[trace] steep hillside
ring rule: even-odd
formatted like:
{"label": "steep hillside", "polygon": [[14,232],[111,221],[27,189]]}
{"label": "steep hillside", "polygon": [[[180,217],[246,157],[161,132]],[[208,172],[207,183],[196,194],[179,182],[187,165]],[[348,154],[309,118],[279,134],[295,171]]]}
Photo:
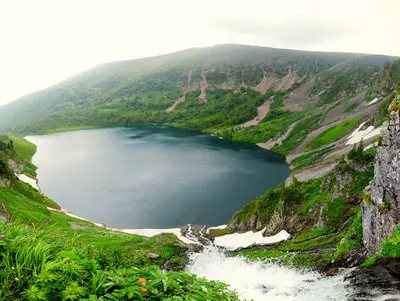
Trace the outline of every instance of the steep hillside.
{"label": "steep hillside", "polygon": [[[143,123],[159,123],[202,130],[229,139],[257,144],[286,156],[295,176],[251,202],[233,216],[227,228],[211,232],[211,237],[238,231],[267,229],[263,232],[269,236],[285,229],[293,235],[290,240],[275,245],[251,247],[234,253],[252,259],[263,259],[303,267],[317,267],[332,274],[338,273],[338,267],[369,266],[379,265],[377,283],[392,291],[398,283],[399,273],[398,157],[400,60],[392,61],[390,57],[353,54],[339,54],[304,52],[234,45],[226,45],[203,49],[193,49],[153,58],[101,65],[48,89],[27,96],[0,108],[0,128],[15,133],[45,133],[82,128]],[[88,222],[70,217],[56,210],[58,205],[18,179],[18,173],[35,177],[36,168],[30,161],[36,147],[15,136],[0,136],[0,280],[3,285],[0,300],[105,299],[173,300],[193,299],[238,300],[222,283],[205,281],[183,272],[165,272],[158,269],[180,270],[185,266],[187,247],[171,233],[148,238],[111,231]],[[361,273],[375,273],[373,269],[358,270],[353,278],[371,279]],[[352,299],[365,298],[362,291]]]}
{"label": "steep hillside", "polygon": [[[349,152],[353,144],[361,139],[348,140],[355,129],[359,129],[359,136],[370,124],[377,132],[394,89],[393,84],[400,74],[399,61],[392,61],[393,57],[359,54],[310,52],[241,45],[221,45],[212,47],[191,49],[151,58],[110,63],[98,66],[47,89],[26,96],[0,108],[0,130],[21,134],[44,133],[96,127],[143,124],[163,124],[200,130],[228,139],[252,143],[285,155],[300,180],[306,180],[315,176],[315,169],[329,171],[333,162],[340,156]],[[364,141],[367,145],[375,142],[377,133]]]}
{"label": "steep hillside", "polygon": [[61,212],[57,204],[29,185],[19,180],[14,174],[23,172],[24,168],[31,165],[30,159],[34,153],[34,146],[21,138],[0,136],[0,300],[187,300],[239,300],[235,293],[227,290],[227,285],[215,281],[209,282],[204,279],[199,279],[194,275],[181,271],[187,261],[186,253],[191,247],[182,243],[172,234],[162,234],[152,237],[146,237],[114,231],[95,225],[91,222],[71,217]]}
{"label": "steep hillside", "polygon": [[[190,49],[166,55],[150,58],[104,64],[96,67],[47,89],[26,96],[0,108],[0,129],[22,132],[42,132],[80,127],[143,123],[180,123],[198,118],[203,119],[214,114],[209,109],[199,116],[194,116],[190,106],[206,104],[211,107],[215,107],[221,98],[227,97],[240,87],[250,87],[259,92],[287,90],[298,83],[303,83],[312,76],[335,65],[354,59],[358,61],[361,56],[368,67],[365,73],[371,75],[388,57],[377,58],[359,54],[309,52],[240,45],[222,45],[208,48]],[[183,97],[187,99],[187,109],[182,108],[177,114],[168,114],[164,112]],[[248,97],[236,103],[214,108],[218,114],[250,102]],[[248,113],[240,119],[236,119],[230,124],[239,124],[256,113],[257,102],[246,106]],[[202,129],[223,123],[218,120],[213,122],[194,126]],[[182,119],[181,114],[189,115]]]}
{"label": "steep hillside", "polygon": [[[268,190],[264,195],[257,198],[235,214],[224,232],[211,234],[218,235],[237,231],[262,230],[266,236],[273,235],[284,229],[293,235],[290,240],[271,246],[254,246],[235,252],[252,260],[266,260],[280,263],[284,262],[297,266],[319,267],[329,275],[333,275],[338,272],[340,267],[358,267],[346,278],[356,287],[348,300],[377,300],[376,290],[380,290],[393,294],[398,294],[400,251],[399,243],[400,235],[400,221],[398,200],[399,190],[399,115],[398,111],[391,111],[389,126],[385,125],[381,146],[364,150],[363,142],[351,150],[347,158],[341,158],[334,170],[322,177],[301,182],[294,178],[292,184],[287,186],[283,184],[277,188]],[[396,104],[392,107],[397,110]]]}

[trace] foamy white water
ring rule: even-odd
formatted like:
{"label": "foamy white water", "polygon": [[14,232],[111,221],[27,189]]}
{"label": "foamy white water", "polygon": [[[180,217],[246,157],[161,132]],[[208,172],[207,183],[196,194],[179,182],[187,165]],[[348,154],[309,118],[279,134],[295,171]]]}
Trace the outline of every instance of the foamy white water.
{"label": "foamy white water", "polygon": [[262,301],[290,301],[294,300],[299,301],[341,301],[346,300],[347,291],[345,286],[344,275],[339,275],[332,277],[323,277],[315,272],[302,272],[289,268],[280,266],[276,264],[264,263],[260,261],[254,262],[249,262],[240,257],[227,257],[215,247],[206,247],[202,253],[196,253],[191,255],[191,261],[187,269],[200,277],[204,277],[210,280],[218,280],[230,285],[230,289],[236,291],[240,297],[247,300]]}

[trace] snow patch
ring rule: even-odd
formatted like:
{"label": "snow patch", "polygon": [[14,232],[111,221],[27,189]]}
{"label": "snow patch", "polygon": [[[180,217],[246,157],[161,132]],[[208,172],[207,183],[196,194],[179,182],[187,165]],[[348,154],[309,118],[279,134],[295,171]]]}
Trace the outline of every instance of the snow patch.
{"label": "snow patch", "polygon": [[190,244],[200,244],[200,243],[189,239],[181,234],[181,229],[179,228],[172,228],[168,229],[112,229],[110,230],[118,231],[130,234],[136,234],[138,235],[150,237],[161,234],[166,233],[174,234],[178,239],[185,243]]}
{"label": "snow patch", "polygon": [[97,226],[100,227],[104,228],[105,226],[104,224],[90,221],[90,220],[83,218],[65,210],[66,209],[56,209],[51,207],[47,207],[47,209],[55,212],[62,213],[71,217],[81,220],[86,221],[92,223]]}
{"label": "snow patch", "polygon": [[374,142],[376,143],[373,143],[364,148],[364,150],[367,150],[372,148],[378,145],[378,142]]}
{"label": "snow patch", "polygon": [[37,186],[37,182],[36,180],[29,177],[24,174],[21,174],[17,175],[16,173],[16,175],[20,181],[22,181],[30,185],[37,190],[40,191],[40,189],[38,185]]}
{"label": "snow patch", "polygon": [[214,241],[214,245],[226,248],[227,249],[233,251],[239,248],[245,248],[250,246],[254,244],[265,245],[274,243],[286,240],[290,237],[290,234],[284,230],[281,231],[277,234],[273,236],[268,237],[264,237],[262,233],[266,230],[264,228],[263,230],[256,232],[249,231],[244,233],[237,233],[216,237]]}
{"label": "snow patch", "polygon": [[[179,228],[163,229],[126,229],[106,228],[109,230],[113,231],[117,231],[130,234],[134,234],[144,236],[150,237],[164,233],[168,233],[173,234],[180,240],[185,243],[195,243],[200,244],[187,238],[181,234],[181,229]],[[46,209],[56,212],[62,213],[71,217],[81,220],[93,223],[96,226],[104,228],[105,226],[104,224],[93,222],[89,220],[76,215],[63,209],[57,209],[49,207]]]}
{"label": "snow patch", "polygon": [[361,140],[365,140],[375,136],[381,135],[382,127],[374,128],[376,127],[370,126],[365,130],[361,130],[361,129],[365,123],[364,121],[357,129],[353,131],[353,132],[349,137],[347,143],[346,141],[346,145],[351,145],[360,142]]}
{"label": "snow patch", "polygon": [[373,99],[370,103],[369,101],[368,105],[369,106],[379,101],[379,98],[377,98]]}

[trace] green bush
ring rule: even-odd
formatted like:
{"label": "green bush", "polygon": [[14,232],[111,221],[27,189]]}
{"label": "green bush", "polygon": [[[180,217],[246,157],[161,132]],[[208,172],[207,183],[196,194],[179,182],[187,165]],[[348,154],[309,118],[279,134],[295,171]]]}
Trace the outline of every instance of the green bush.
{"label": "green bush", "polygon": [[[2,235],[0,239],[0,281],[2,285],[0,291],[0,300],[143,300],[239,300],[236,294],[228,290],[226,285],[215,281],[207,281],[185,272],[165,272],[154,266],[124,268],[120,269],[116,268],[103,269],[98,262],[96,253],[92,253],[90,247],[77,247],[75,243],[66,244],[61,240],[56,239],[58,231],[40,230],[34,231],[28,227],[17,223],[11,225],[0,221],[0,231]],[[46,242],[49,236],[53,238],[51,243]]]}
{"label": "green bush", "polygon": [[338,229],[338,227],[342,225],[351,214],[352,213],[351,208],[349,204],[347,199],[343,197],[340,197],[333,200],[331,200],[325,203],[325,207],[323,209],[322,215],[323,219],[324,227],[330,231],[334,231]]}
{"label": "green bush", "polygon": [[348,157],[351,160],[357,163],[364,164],[366,164],[373,161],[375,157],[376,151],[373,149],[371,149],[364,151],[364,144],[363,140],[361,140],[358,146],[354,143],[353,149],[349,152]]}
{"label": "green bush", "polygon": [[381,250],[380,254],[383,256],[392,257],[400,257],[400,227],[398,227],[390,237],[383,242],[381,246]]}

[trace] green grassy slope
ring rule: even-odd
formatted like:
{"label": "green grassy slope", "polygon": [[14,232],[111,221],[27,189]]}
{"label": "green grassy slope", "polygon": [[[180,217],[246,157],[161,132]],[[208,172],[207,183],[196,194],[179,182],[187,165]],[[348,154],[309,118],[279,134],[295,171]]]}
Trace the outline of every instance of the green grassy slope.
{"label": "green grassy slope", "polygon": [[[225,284],[217,282],[210,282],[185,272],[181,271],[187,260],[185,253],[189,248],[171,234],[162,234],[150,238],[113,231],[96,226],[90,222],[70,217],[61,213],[49,210],[48,207],[60,208],[55,202],[49,199],[27,184],[12,177],[12,187],[0,187],[0,300],[159,300],[238,300],[235,293],[228,291]],[[15,148],[8,144],[6,149],[0,148],[0,163],[11,156],[15,159],[30,163],[33,147],[22,138],[12,137]],[[6,175],[0,172],[0,177]]]}
{"label": "green grassy slope", "polygon": [[351,120],[342,123],[327,130],[319,135],[308,143],[306,147],[307,150],[314,150],[321,147],[322,146],[327,145],[338,140],[350,132],[355,126],[363,117],[362,115]]}
{"label": "green grassy slope", "polygon": [[[358,54],[310,52],[241,45],[221,45],[216,47],[190,49],[157,57],[110,63],[97,66],[47,89],[23,97],[0,108],[0,130],[21,133],[43,133],[81,128],[144,123],[166,123],[201,129],[239,124],[252,118],[257,114],[256,108],[260,101],[261,93],[255,92],[248,96],[249,90],[240,91],[243,99],[235,99],[235,92],[239,86],[254,87],[260,83],[265,73],[267,77],[273,78],[278,82],[290,75],[303,83],[321,73],[321,79],[316,82],[313,93],[323,89],[332,91],[327,94],[331,100],[346,88],[353,89],[356,85],[369,84],[369,76],[391,57]],[[347,72],[353,71],[359,73],[356,84],[336,90],[335,83],[329,86],[324,79],[324,70],[345,64]],[[203,71],[208,83],[207,95],[208,103],[201,105],[198,100]],[[186,102],[170,114],[164,111],[186,92],[190,76],[190,87]],[[232,116],[231,111],[237,111],[236,116]],[[343,79],[339,78],[336,82],[342,83]]]}
{"label": "green grassy slope", "polygon": [[[0,165],[2,165],[3,175],[4,175],[11,172],[8,168],[8,159],[11,159],[18,164],[23,164],[24,168],[24,173],[32,178],[36,177],[36,171],[37,167],[31,163],[31,159],[36,151],[36,146],[23,138],[11,135],[0,134]],[[0,169],[0,178],[2,175],[2,173]]]}
{"label": "green grassy slope", "polygon": [[[347,160],[342,159],[335,170],[323,177],[303,182],[294,181],[290,186],[281,185],[277,188],[269,189],[264,195],[257,198],[245,206],[234,215],[228,226],[229,231],[243,230],[256,230],[267,229],[268,233],[276,233],[283,229],[285,229],[294,234],[293,238],[272,248],[251,248],[237,253],[253,260],[261,259],[303,267],[323,267],[334,261],[339,261],[349,254],[352,249],[362,247],[362,220],[360,203],[366,196],[363,190],[370,182],[374,175],[373,165],[376,149],[362,150],[362,143],[361,146],[352,153]],[[383,242],[381,251],[367,260],[364,265],[374,265],[379,258],[391,259],[400,257],[399,241],[400,237],[400,227]]]}

